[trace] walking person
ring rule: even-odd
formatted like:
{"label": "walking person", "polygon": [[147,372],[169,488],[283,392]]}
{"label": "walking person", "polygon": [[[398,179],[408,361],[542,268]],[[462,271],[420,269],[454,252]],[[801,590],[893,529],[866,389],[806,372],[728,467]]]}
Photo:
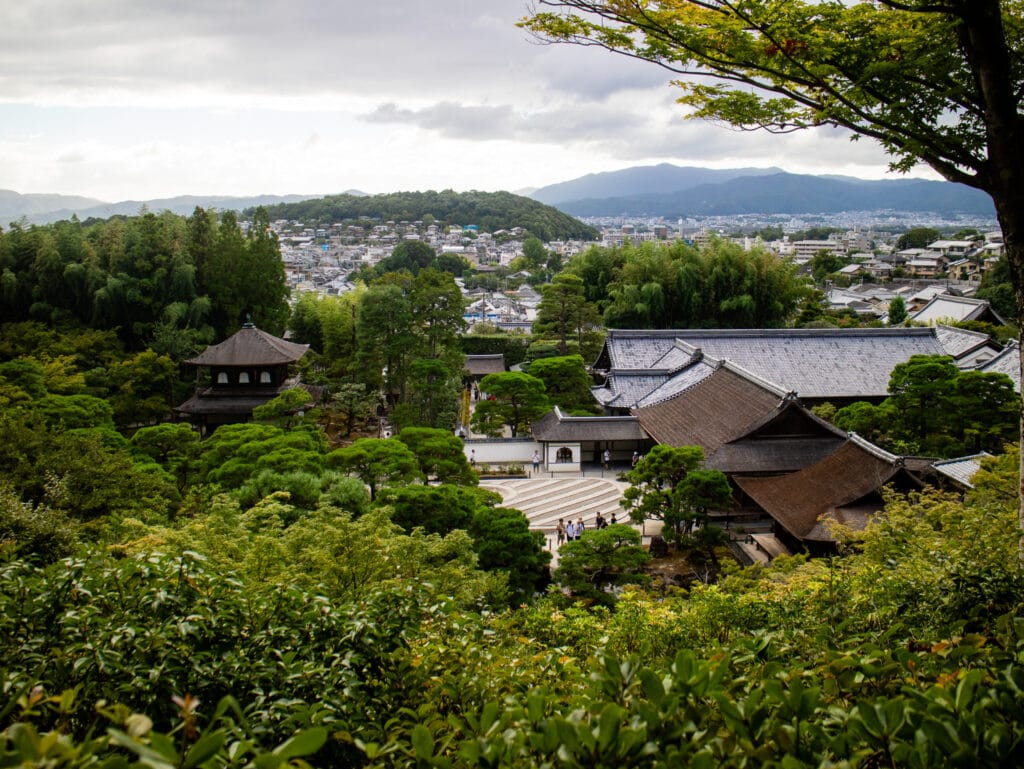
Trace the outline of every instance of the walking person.
{"label": "walking person", "polygon": [[604,470],[610,470],[610,465],[611,455],[609,449],[606,448],[603,453],[603,466]]}
{"label": "walking person", "polygon": [[566,532],[566,536],[568,541],[573,541],[577,538],[576,529],[576,524],[571,520],[565,525]]}
{"label": "walking person", "polygon": [[638,451],[634,451],[632,457],[631,461],[631,465],[635,468],[638,461],[640,457]]}
{"label": "walking person", "polygon": [[566,536],[567,534],[564,519],[560,518],[556,527],[556,544],[559,548],[566,540]]}
{"label": "walking person", "polygon": [[540,457],[539,453],[536,449],[533,453],[532,457],[533,473],[535,474],[539,471],[540,463]]}
{"label": "walking person", "polygon": [[472,449],[470,453],[469,460],[471,466],[475,467],[476,462],[475,449]]}
{"label": "walking person", "polygon": [[581,515],[577,520],[576,529],[576,540],[580,539],[585,530],[585,524]]}

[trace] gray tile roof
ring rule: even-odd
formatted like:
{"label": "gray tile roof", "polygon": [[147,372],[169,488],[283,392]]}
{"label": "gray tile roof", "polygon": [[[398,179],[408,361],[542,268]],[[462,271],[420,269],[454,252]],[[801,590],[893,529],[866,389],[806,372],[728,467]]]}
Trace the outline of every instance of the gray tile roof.
{"label": "gray tile roof", "polygon": [[603,387],[593,388],[592,392],[600,403],[608,407],[631,408],[647,395],[665,383],[668,375],[662,374],[651,374],[644,371],[624,372],[609,378]]}
{"label": "gray tile roof", "polygon": [[924,323],[934,323],[944,320],[960,321],[982,319],[993,316],[1001,321],[1002,319],[992,310],[989,301],[945,294],[941,294],[934,297],[923,307],[911,316],[912,321]]}
{"label": "gray tile roof", "polygon": [[674,375],[667,378],[664,382],[641,398],[637,403],[637,407],[646,407],[670,399],[692,387],[712,374],[718,367],[716,362],[702,357],[701,359]]}
{"label": "gray tile roof", "polygon": [[[662,360],[677,362],[682,354],[689,353],[732,362],[758,377],[810,399],[886,396],[892,368],[916,354],[948,354],[933,328],[872,328],[863,329],[668,330],[650,331],[609,331],[601,359],[611,363],[607,387],[620,395],[614,404],[618,406],[635,406],[670,379],[672,372],[649,369]],[[635,377],[638,369],[646,369],[655,384],[646,392],[640,393],[643,383],[636,379],[627,387],[619,381],[620,374]]]}
{"label": "gray tile roof", "polygon": [[938,340],[948,354],[956,358],[973,351],[982,346],[991,344],[990,337],[984,333],[942,325],[936,325],[935,332]]}
{"label": "gray tile roof", "polygon": [[493,373],[501,373],[505,371],[504,355],[499,353],[496,354],[465,355],[464,362],[464,368],[473,376],[482,376]]}
{"label": "gray tile roof", "polygon": [[964,488],[973,488],[972,480],[974,475],[980,468],[982,460],[992,455],[985,452],[979,454],[935,462],[931,465],[936,471],[949,478]]}
{"label": "gray tile roof", "polygon": [[1002,351],[993,358],[980,366],[978,370],[985,372],[994,372],[1006,374],[1013,380],[1016,392],[1021,392],[1021,372],[1020,349],[1017,341],[1010,341]]}
{"label": "gray tile roof", "polygon": [[532,434],[536,440],[544,442],[626,441],[647,440],[649,436],[644,432],[638,419],[633,416],[585,417],[567,416],[556,406],[553,410],[532,425]]}

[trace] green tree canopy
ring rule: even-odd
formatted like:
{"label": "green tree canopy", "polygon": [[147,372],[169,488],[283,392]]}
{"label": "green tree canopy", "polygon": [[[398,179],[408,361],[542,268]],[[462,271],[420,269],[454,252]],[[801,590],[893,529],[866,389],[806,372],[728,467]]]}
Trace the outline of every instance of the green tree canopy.
{"label": "green tree canopy", "polygon": [[652,448],[625,476],[631,485],[626,489],[620,503],[636,524],[651,519],[664,521],[665,538],[679,540],[692,532],[695,523],[706,521],[712,508],[724,509],[732,505],[732,494],[728,481],[722,472],[700,469],[705,455],[699,446],[674,447],[666,445],[659,445]]}
{"label": "green tree canopy", "polygon": [[396,438],[406,445],[415,455],[424,478],[428,479],[432,478],[443,484],[477,485],[478,477],[471,469],[465,454],[463,440],[448,430],[424,427],[405,427],[398,434]]}
{"label": "green tree canopy", "polygon": [[329,466],[351,474],[363,481],[369,489],[371,500],[375,499],[377,491],[382,485],[410,482],[420,475],[419,464],[415,455],[403,442],[393,439],[362,438],[356,441],[350,446],[337,449],[328,455],[327,462]]}
{"label": "green tree canopy", "polygon": [[888,321],[890,325],[898,325],[903,323],[907,319],[908,315],[906,304],[902,296],[896,296],[890,301],[888,311]]}
{"label": "green tree canopy", "polygon": [[614,603],[614,596],[608,592],[608,587],[632,584],[645,584],[650,578],[642,569],[651,557],[642,545],[640,533],[630,525],[614,524],[602,529],[585,531],[579,539],[565,543],[559,550],[559,565],[552,575],[552,579],[575,596],[604,604]]}
{"label": "green tree canopy", "polygon": [[475,431],[494,436],[500,436],[505,426],[509,428],[513,437],[529,429],[530,425],[550,410],[551,404],[545,393],[545,385],[540,379],[521,372],[504,372],[486,375],[479,383],[482,399],[476,404],[470,423]]}
{"label": "green tree canopy", "polygon": [[930,227],[916,227],[908,230],[898,237],[895,246],[897,250],[901,250],[913,248],[926,248],[932,243],[940,239],[940,234],[938,230]]}
{"label": "green tree canopy", "polygon": [[579,354],[571,356],[542,358],[535,360],[530,364],[529,375],[540,379],[545,385],[545,391],[550,402],[572,412],[579,411],[590,413],[595,409],[594,398],[591,389],[593,382],[587,371],[583,358]]}

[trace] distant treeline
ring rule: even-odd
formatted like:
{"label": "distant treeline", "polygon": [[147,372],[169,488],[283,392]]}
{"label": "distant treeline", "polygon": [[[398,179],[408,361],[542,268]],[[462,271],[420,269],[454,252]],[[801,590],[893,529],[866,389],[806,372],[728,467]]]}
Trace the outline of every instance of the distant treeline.
{"label": "distant treeline", "polygon": [[331,223],[367,217],[383,221],[420,221],[428,217],[439,224],[476,225],[489,232],[520,227],[544,241],[568,239],[594,240],[600,236],[597,230],[554,208],[526,197],[506,192],[485,192],[473,191],[461,193],[445,191],[403,192],[370,196],[340,195],[294,203],[269,206],[267,210],[272,220],[293,219],[313,223]]}

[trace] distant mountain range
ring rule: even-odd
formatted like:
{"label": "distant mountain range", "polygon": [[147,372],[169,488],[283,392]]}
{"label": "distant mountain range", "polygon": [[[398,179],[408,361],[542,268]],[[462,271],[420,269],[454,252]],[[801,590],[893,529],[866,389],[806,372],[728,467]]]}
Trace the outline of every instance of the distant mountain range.
{"label": "distant mountain range", "polygon": [[[137,215],[143,206],[154,212],[168,210],[181,215],[190,215],[196,207],[241,211],[248,208],[303,201],[319,197],[311,195],[263,195],[246,197],[189,195],[149,200],[130,200],[112,203],[85,197],[54,194],[22,194],[8,190],[0,190],[0,224],[5,226],[24,217],[32,224],[43,224],[70,218],[73,214],[84,220],[92,217],[104,219],[117,215]],[[359,196],[365,194],[356,190],[351,190],[344,194]]]}
{"label": "distant mountain range", "polygon": [[591,175],[537,189],[530,196],[572,215],[584,217],[619,216],[660,216],[671,219],[680,217],[749,214],[798,214],[885,210],[994,216],[994,208],[989,196],[971,188],[947,182],[901,178],[882,180],[866,180],[850,177],[789,174],[776,168],[719,170],[663,164]]}
{"label": "distant mountain range", "polygon": [[[955,215],[960,214],[994,217],[993,203],[985,193],[960,185],[947,182],[902,178],[867,180],[835,175],[795,175],[776,168],[715,169],[658,164],[588,175],[521,193],[575,217],[625,216],[630,217],[660,216],[669,219],[693,216],[753,214],[817,214],[887,210]],[[31,223],[44,224],[77,215],[81,219],[137,214],[144,205],[151,211],[167,210],[189,216],[196,207],[238,210],[319,199],[316,195],[266,195],[243,197],[192,195],[142,201],[132,200],[110,203],[85,197],[50,194],[24,194],[0,189],[0,226],[24,217]],[[364,196],[362,192],[350,190],[341,195]]]}

